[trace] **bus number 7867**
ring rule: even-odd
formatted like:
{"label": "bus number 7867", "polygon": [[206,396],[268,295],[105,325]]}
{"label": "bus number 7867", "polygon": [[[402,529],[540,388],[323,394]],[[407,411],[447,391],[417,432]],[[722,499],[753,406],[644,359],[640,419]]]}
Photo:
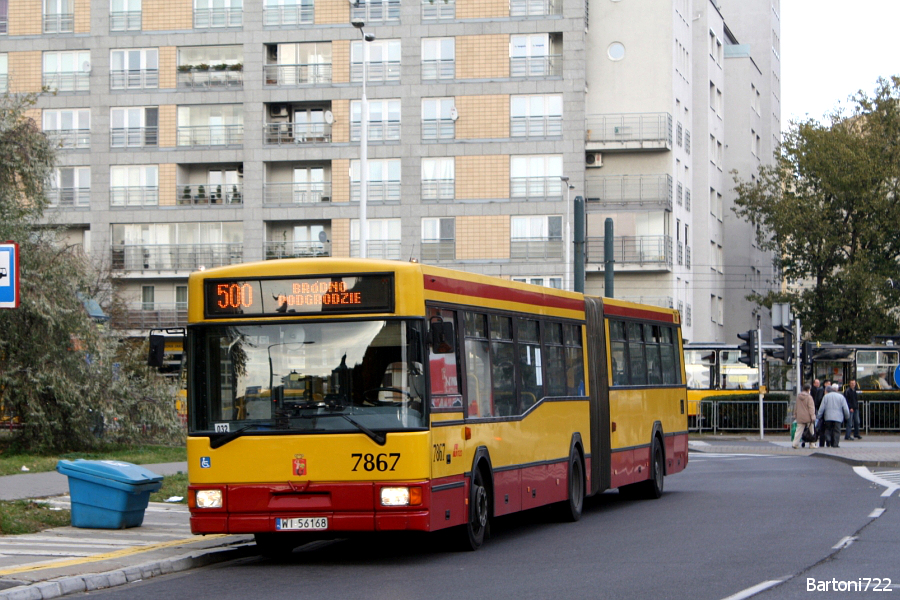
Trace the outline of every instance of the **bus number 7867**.
{"label": "bus number 7867", "polygon": [[388,454],[382,453],[376,455],[372,454],[352,453],[350,458],[355,458],[356,462],[351,470],[355,472],[359,469],[361,463],[364,470],[368,472],[375,471],[394,471],[397,464],[400,458],[400,453],[392,453]]}

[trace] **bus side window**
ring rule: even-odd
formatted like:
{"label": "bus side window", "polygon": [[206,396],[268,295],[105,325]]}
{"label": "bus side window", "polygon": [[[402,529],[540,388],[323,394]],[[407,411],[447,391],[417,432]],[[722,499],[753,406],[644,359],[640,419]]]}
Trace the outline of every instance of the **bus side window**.
{"label": "bus side window", "polygon": [[566,378],[565,347],[564,349],[562,324],[555,322],[546,322],[544,328],[544,342],[546,350],[546,368],[547,394],[552,397],[565,396],[567,391]]}
{"label": "bus side window", "polygon": [[582,346],[582,335],[580,326],[566,324],[564,328],[566,351],[567,394],[575,396],[583,396],[586,390],[584,379],[584,358]]}
{"label": "bus side window", "polygon": [[518,413],[517,406],[515,372],[515,357],[511,321],[510,317],[495,315],[490,315],[490,336],[492,392],[495,412],[495,416],[510,416]]}
{"label": "bus side window", "polygon": [[490,355],[489,344],[487,338],[486,315],[467,311],[464,315],[465,335],[465,365],[467,384],[468,417],[472,418],[493,416],[494,410],[491,389]]}
{"label": "bus side window", "polygon": [[[434,353],[433,348],[429,346],[426,350],[428,357],[431,390],[430,391],[431,406],[435,408],[462,408],[462,398],[459,386],[459,370],[456,351],[439,353]],[[429,324],[432,318],[438,317],[445,323],[452,324],[455,332],[455,311],[429,308],[428,317]]]}
{"label": "bus side window", "polygon": [[517,335],[519,358],[519,386],[520,408],[523,412],[543,398],[543,365],[540,341],[539,321],[519,318],[517,322]]}
{"label": "bus side window", "polygon": [[625,339],[625,326],[623,322],[611,320],[609,323],[609,332],[611,357],[612,377],[612,386],[624,386],[629,384],[627,369],[628,362],[627,357]]}

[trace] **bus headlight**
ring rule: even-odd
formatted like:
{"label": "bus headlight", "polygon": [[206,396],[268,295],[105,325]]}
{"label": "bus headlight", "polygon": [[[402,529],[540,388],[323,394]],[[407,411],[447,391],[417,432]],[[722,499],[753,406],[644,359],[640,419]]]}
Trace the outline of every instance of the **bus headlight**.
{"label": "bus headlight", "polygon": [[223,504],[223,495],[222,490],[198,490],[196,493],[196,504],[197,508],[221,508]]}
{"label": "bus headlight", "polygon": [[382,506],[403,506],[420,505],[422,502],[422,487],[385,487],[381,489],[381,502]]}

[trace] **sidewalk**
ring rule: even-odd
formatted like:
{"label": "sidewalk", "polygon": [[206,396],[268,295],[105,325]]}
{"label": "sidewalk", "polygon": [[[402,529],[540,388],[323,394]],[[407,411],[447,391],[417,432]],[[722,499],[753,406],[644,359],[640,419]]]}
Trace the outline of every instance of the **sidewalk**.
{"label": "sidewalk", "polygon": [[696,434],[691,433],[689,442],[691,451],[710,453],[747,453],[818,457],[841,461],[854,466],[864,466],[872,468],[900,467],[900,436],[886,435],[867,435],[861,440],[840,440],[840,445],[836,448],[805,448],[793,449],[789,434],[768,434],[761,441],[759,436]]}
{"label": "sidewalk", "polygon": [[[152,503],[148,507],[141,527],[117,530],[64,527],[46,530],[40,533],[14,536],[0,536],[0,600],[39,600],[119,585],[164,574],[185,570],[247,555],[256,551],[251,536],[241,535],[193,536],[190,531],[188,507],[182,504]],[[53,508],[69,508],[68,478],[55,472],[0,476],[0,500],[43,498]],[[157,474],[166,475],[187,471],[186,463],[142,465]]]}

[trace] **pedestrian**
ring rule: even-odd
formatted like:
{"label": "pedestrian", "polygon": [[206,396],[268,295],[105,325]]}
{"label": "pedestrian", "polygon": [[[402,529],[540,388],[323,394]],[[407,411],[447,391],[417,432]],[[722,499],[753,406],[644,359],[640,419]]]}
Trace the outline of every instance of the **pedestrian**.
{"label": "pedestrian", "polygon": [[836,386],[831,386],[829,390],[825,395],[817,412],[818,418],[824,422],[824,436],[825,444],[835,448],[839,447],[840,433],[841,424],[849,417],[849,410],[846,400],[842,394],[838,391]]}
{"label": "pedestrian", "polygon": [[859,413],[859,392],[857,389],[857,384],[855,379],[851,379],[844,394],[850,413],[849,417],[845,424],[845,440],[851,440],[851,428],[853,432],[852,436],[856,439],[862,439],[859,433],[860,420]]}
{"label": "pedestrian", "polygon": [[814,379],[810,392],[814,401],[814,405],[817,412],[818,410],[825,392],[821,385],[819,379]]}
{"label": "pedestrian", "polygon": [[[813,435],[815,435],[815,431],[816,413],[813,398],[810,392],[811,386],[807,383],[798,395],[794,407],[794,418],[797,424],[795,435],[791,446],[796,449],[799,445],[805,447],[805,442],[802,441],[802,435],[808,428]],[[811,447],[816,447],[819,445],[815,442],[811,442]]]}
{"label": "pedestrian", "polygon": [[[827,444],[824,420],[820,416],[816,423],[816,430],[819,438],[818,442],[820,447],[825,447]],[[821,404],[822,400],[827,393],[831,391],[831,380],[825,380],[820,392],[819,402],[815,404],[817,415]]]}

